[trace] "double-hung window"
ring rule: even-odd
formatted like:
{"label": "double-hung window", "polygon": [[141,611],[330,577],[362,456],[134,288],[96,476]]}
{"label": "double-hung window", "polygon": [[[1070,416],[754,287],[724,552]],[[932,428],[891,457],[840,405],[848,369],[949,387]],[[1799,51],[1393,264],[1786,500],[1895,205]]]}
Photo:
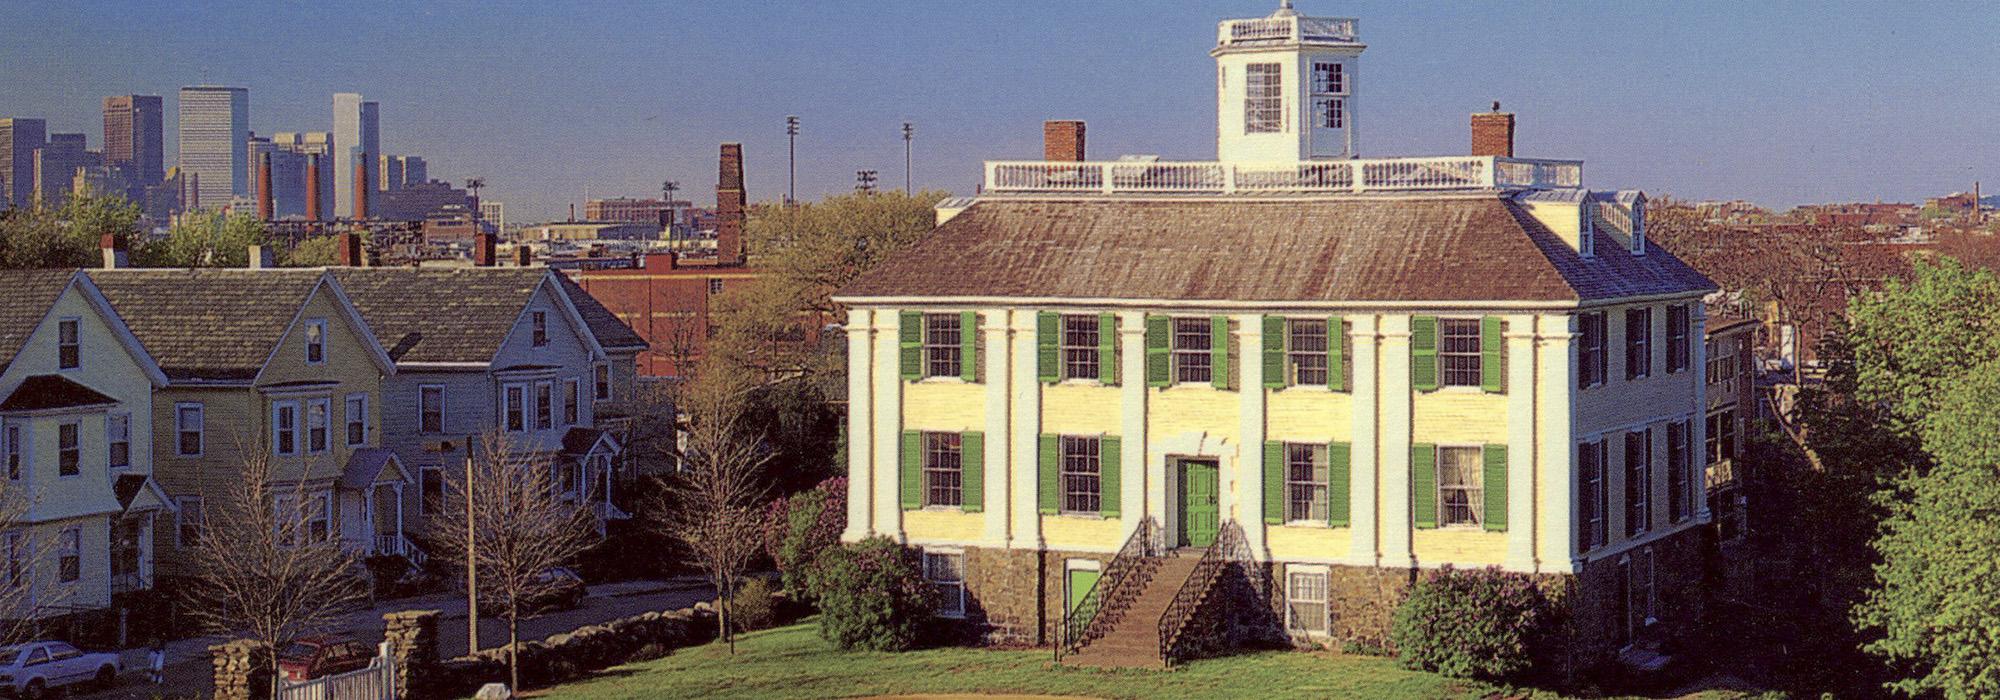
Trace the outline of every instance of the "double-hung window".
{"label": "double-hung window", "polygon": [[1063,379],[1079,379],[1096,380],[1100,378],[1100,362],[1114,361],[1110,358],[1100,358],[1100,332],[1099,319],[1092,315],[1073,314],[1061,316],[1061,348]]}
{"label": "double-hung window", "polygon": [[1322,567],[1316,566],[1287,565],[1286,570],[1286,588],[1287,626],[1293,633],[1309,636],[1325,635],[1328,631],[1329,620],[1328,595],[1328,570]]}
{"label": "double-hung window", "polygon": [[444,469],[439,466],[425,466],[420,471],[420,495],[419,506],[420,512],[427,515],[441,513],[445,498],[445,492]]}
{"label": "double-hung window", "polygon": [[307,363],[316,365],[325,363],[326,357],[326,338],[327,324],[324,319],[311,319],[304,322],[304,340],[305,358]]}
{"label": "double-hung window", "polygon": [[1286,520],[1292,522],[1302,521],[1320,523],[1328,522],[1328,483],[1328,446],[1324,444],[1288,443],[1285,445],[1287,500]]}
{"label": "double-hung window", "polygon": [[1671,374],[1685,371],[1691,363],[1690,327],[1691,323],[1689,304],[1677,304],[1666,307],[1667,337],[1667,350],[1666,373]]}
{"label": "double-hung window", "polygon": [[107,461],[109,469],[119,469],[129,467],[131,463],[131,415],[124,413],[111,413],[106,416]]}
{"label": "double-hung window", "polygon": [[960,434],[944,432],[925,432],[923,436],[923,458],[924,506],[958,507],[962,505],[962,443]]}
{"label": "double-hung window", "polygon": [[1245,133],[1277,133],[1283,131],[1283,103],[1282,64],[1274,63],[1254,63],[1246,65],[1244,104]]}
{"label": "double-hung window", "polygon": [[1652,365],[1651,309],[1647,308],[1629,309],[1625,312],[1626,338],[1626,379],[1631,380],[1651,376]]}
{"label": "double-hung window", "polygon": [[1733,459],[1735,452],[1735,410],[1731,408],[1718,411],[1709,415],[1706,436],[1706,448],[1708,464],[1716,464]]}
{"label": "double-hung window", "polygon": [[552,383],[547,381],[535,382],[535,427],[539,430],[553,429],[553,404],[554,388]]}
{"label": "double-hung window", "polygon": [[297,401],[279,401],[273,403],[272,410],[273,450],[275,454],[282,456],[296,455],[299,448],[299,405]]}
{"label": "double-hung window", "polygon": [[79,319],[60,319],[58,323],[58,357],[60,369],[75,369],[80,367],[80,352]]}
{"label": "double-hung window", "polygon": [[80,579],[81,528],[72,527],[62,530],[59,535],[59,571],[60,581],[66,583],[75,582]]}
{"label": "double-hung window", "polygon": [[606,401],[612,399],[612,392],[610,368],[608,364],[598,364],[593,367],[594,385],[593,399],[599,401]]}
{"label": "double-hung window", "polygon": [[1212,365],[1213,333],[1212,322],[1206,318],[1174,318],[1173,325],[1171,355],[1175,383],[1208,384],[1212,379]]}
{"label": "double-hung window", "polygon": [[1315,102],[1315,125],[1321,128],[1334,129],[1344,128],[1344,100],[1340,98],[1317,98]]}
{"label": "double-hung window", "polygon": [[419,392],[420,431],[424,433],[443,433],[444,427],[445,385],[421,385]]}
{"label": "double-hung window", "polygon": [[1438,320],[1440,333],[1438,351],[1442,386],[1482,387],[1481,319],[1457,319],[1447,318]]}
{"label": "double-hung window", "polygon": [[504,394],[506,429],[511,432],[520,432],[527,429],[526,417],[527,413],[526,399],[527,385],[521,384],[513,384],[505,387]]}
{"label": "double-hung window", "polygon": [[1737,362],[1736,350],[1739,342],[1733,338],[1719,342],[1713,340],[1707,343],[1707,354],[1706,380],[1709,386],[1708,392],[1710,396],[1727,396],[1732,397],[1736,394]]}
{"label": "double-hung window", "polygon": [[1652,433],[1650,428],[1646,428],[1625,433],[1625,492],[1626,536],[1630,537],[1646,532],[1651,524],[1649,495],[1652,481]]}
{"label": "double-hung window", "polygon": [[177,510],[175,517],[175,527],[177,547],[185,548],[193,547],[199,544],[204,522],[204,499],[199,496],[180,496],[175,499]]}
{"label": "double-hung window", "polygon": [[10,424],[0,430],[0,451],[4,452],[5,467],[8,479],[17,481],[22,479],[25,461],[24,451],[26,444],[23,439],[21,426]]}
{"label": "double-hung window", "polygon": [[563,404],[563,423],[567,426],[577,425],[580,421],[580,381],[573,377],[564,381]]}
{"label": "double-hung window", "polygon": [[177,454],[181,456],[200,456],[204,451],[204,406],[200,403],[176,403],[175,408]]}
{"label": "double-hung window", "polygon": [[547,311],[532,311],[531,316],[531,343],[533,347],[543,347],[549,345],[549,339],[547,325]]}
{"label": "double-hung window", "polygon": [[926,377],[961,377],[962,348],[961,316],[956,313],[933,313],[923,315],[923,354]]}
{"label": "double-hung window", "polygon": [[1477,445],[1456,447],[1442,446],[1438,448],[1437,470],[1438,504],[1438,523],[1441,527],[1460,526],[1476,527],[1482,525],[1484,512],[1483,449]]}
{"label": "double-hung window", "polygon": [[324,493],[310,495],[307,501],[304,532],[310,541],[318,542],[327,541],[330,536],[330,512],[331,502],[329,497]]}
{"label": "double-hung window", "polygon": [[330,398],[317,398],[306,401],[307,447],[308,453],[316,454],[325,452],[329,449]]}
{"label": "double-hung window", "polygon": [[58,425],[58,464],[60,476],[76,476],[80,474],[80,424],[75,422],[65,422]]}
{"label": "double-hung window", "polygon": [[1606,488],[1606,446],[1603,440],[1577,444],[1579,492],[1578,513],[1578,552],[1587,551],[1606,542],[1607,531],[1605,521],[1608,506]]}
{"label": "double-hung window", "polygon": [[1578,364],[1577,373],[1579,388],[1588,388],[1601,385],[1607,380],[1608,364],[1606,350],[1606,321],[1603,311],[1579,314]]}
{"label": "double-hung window", "polygon": [[1323,319],[1296,319],[1287,319],[1287,360],[1291,373],[1291,384],[1297,386],[1309,385],[1316,386],[1327,385],[1329,377],[1328,354],[1330,340],[1328,322]]}
{"label": "double-hung window", "polygon": [[1099,514],[1101,505],[1101,474],[1100,441],[1093,437],[1062,436],[1059,441],[1062,496],[1062,512],[1068,514]]}
{"label": "double-hung window", "polygon": [[964,557],[962,553],[925,551],[923,555],[924,576],[939,592],[939,607],[936,614],[943,617],[963,617],[965,610]]}
{"label": "double-hung window", "polygon": [[1690,456],[1690,421],[1676,421],[1667,424],[1667,457],[1669,509],[1671,522],[1679,523],[1692,515],[1695,496],[1693,489],[1692,468]]}
{"label": "double-hung window", "polygon": [[367,395],[360,393],[346,395],[344,402],[345,436],[346,444],[351,447],[365,444],[367,435]]}
{"label": "double-hung window", "polygon": [[1317,94],[1346,94],[1344,65],[1336,62],[1314,62],[1313,67],[1313,92]]}

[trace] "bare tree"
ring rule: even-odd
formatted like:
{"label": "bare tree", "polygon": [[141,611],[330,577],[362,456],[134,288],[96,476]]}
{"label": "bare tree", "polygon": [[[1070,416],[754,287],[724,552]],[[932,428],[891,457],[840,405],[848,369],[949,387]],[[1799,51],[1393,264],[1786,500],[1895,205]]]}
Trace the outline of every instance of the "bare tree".
{"label": "bare tree", "polygon": [[734,652],[731,611],[738,583],[761,547],[761,502],[765,492],[761,476],[770,456],[760,442],[740,428],[741,394],[749,388],[732,371],[705,372],[684,394],[690,421],[680,454],[680,469],[664,481],[646,510],[646,523],[661,535],[682,542],[710,580],[718,595],[718,632]]}
{"label": "bare tree", "polygon": [[61,582],[65,571],[70,564],[50,555],[61,550],[60,535],[26,521],[24,517],[38,499],[17,481],[0,479],[0,645],[20,643],[34,638],[40,631],[39,619],[46,610],[64,610],[75,591],[75,585]]}
{"label": "bare tree", "polygon": [[296,639],[328,631],[339,616],[369,602],[369,589],[362,574],[361,553],[344,545],[326,502],[329,492],[306,490],[304,480],[280,481],[270,460],[256,450],[248,450],[240,475],[224,493],[209,496],[201,536],[192,549],[196,581],[186,591],[193,617],[209,631],[255,641],[270,650],[273,691],[280,689],[276,655]]}
{"label": "bare tree", "polygon": [[546,572],[569,563],[591,543],[594,531],[584,499],[560,493],[556,470],[561,466],[550,453],[531,450],[501,434],[488,434],[478,441],[469,480],[450,480],[443,510],[429,522],[441,556],[460,565],[476,564],[478,584],[483,594],[498,596],[508,628],[509,687],[520,690],[519,621],[525,608],[557,584]]}

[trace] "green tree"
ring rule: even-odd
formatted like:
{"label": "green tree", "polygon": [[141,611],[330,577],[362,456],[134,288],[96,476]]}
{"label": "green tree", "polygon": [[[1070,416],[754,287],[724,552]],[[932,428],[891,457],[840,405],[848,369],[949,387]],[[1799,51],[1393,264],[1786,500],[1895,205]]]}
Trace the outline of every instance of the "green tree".
{"label": "green tree", "polygon": [[320,236],[303,239],[285,255],[282,264],[288,267],[315,267],[334,266],[338,261],[338,236]]}
{"label": "green tree", "polygon": [[1903,427],[1921,432],[1924,418],[1936,414],[1948,389],[1960,383],[1966,372],[1986,360],[2000,357],[2000,310],[2000,279],[1990,270],[1969,268],[1952,258],[1917,261],[1908,281],[1890,279],[1881,291],[1858,296],[1851,301],[1852,340],[1857,372],[1857,399],[1886,405],[1892,418]]}
{"label": "green tree", "polygon": [[38,203],[0,213],[0,269],[81,267],[96,264],[100,237],[111,233],[134,241],[139,231],[140,209],[121,197],[78,193],[68,198],[62,206],[51,208]]}
{"label": "green tree", "polygon": [[184,216],[179,223],[170,229],[164,239],[150,243],[138,251],[140,264],[151,267],[246,267],[248,263],[248,248],[254,245],[270,245],[273,240],[264,222],[248,214],[226,215],[208,212],[200,212]]}

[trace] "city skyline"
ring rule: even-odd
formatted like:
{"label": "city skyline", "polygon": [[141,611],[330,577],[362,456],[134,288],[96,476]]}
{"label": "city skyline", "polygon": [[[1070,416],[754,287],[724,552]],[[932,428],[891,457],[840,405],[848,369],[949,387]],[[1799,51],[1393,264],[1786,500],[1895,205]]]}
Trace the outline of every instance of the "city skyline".
{"label": "city skyline", "polygon": [[[785,185],[784,115],[800,114],[799,185],[803,199],[852,191],[855,170],[876,169],[885,182],[901,184],[901,122],[915,123],[915,185],[972,194],[981,160],[1034,157],[1043,118],[1080,118],[1090,123],[1092,157],[1151,153],[1170,158],[1213,158],[1212,68],[1201,50],[1218,18],[1267,14],[1275,1],[1240,0],[1214,4],[1006,5],[892,3],[862,8],[609,5],[602,12],[578,13],[517,3],[427,6],[351,36],[278,35],[225,42],[226,30],[250,24],[252,9],[28,5],[49,27],[0,48],[1,116],[47,119],[49,133],[84,132],[101,149],[101,100],[119,94],[174,95],[182,85],[219,84],[250,88],[252,131],[332,131],[331,95],[350,91],[391,107],[380,150],[425,155],[438,175],[487,178],[489,197],[508,201],[521,221],[559,219],[588,196],[648,196],[662,179],[705,180],[704,159],[718,141],[744,142],[752,200],[777,201]],[[1890,17],[1859,3],[1797,8],[1711,4],[1667,7],[1558,5],[1458,8],[1308,0],[1299,9],[1310,14],[1362,17],[1361,40],[1380,47],[1361,62],[1373,97],[1358,113],[1361,156],[1463,153],[1465,116],[1497,99],[1519,116],[1522,155],[1589,160],[1586,183],[1627,185],[1685,198],[1746,199],[1773,206],[1832,201],[1919,200],[1994,179],[1970,160],[1978,145],[2000,142],[2000,126],[1981,120],[2000,100],[1976,87],[2000,72],[2000,58],[1969,50],[2000,27],[2000,20],[1967,4]],[[449,51],[412,50],[398,36],[424,32]],[[297,8],[303,27],[353,9]],[[145,34],[175,35],[176,43],[121,41]],[[167,132],[178,134],[176,105],[167,106]],[[177,139],[169,139],[166,164],[179,164]],[[567,35],[592,36],[589,43],[544,40]]]}

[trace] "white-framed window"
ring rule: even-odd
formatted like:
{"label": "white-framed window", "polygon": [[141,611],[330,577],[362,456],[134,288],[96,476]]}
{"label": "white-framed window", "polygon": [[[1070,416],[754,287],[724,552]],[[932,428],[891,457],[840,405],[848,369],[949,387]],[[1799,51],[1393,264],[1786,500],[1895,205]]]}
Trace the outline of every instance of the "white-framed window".
{"label": "white-framed window", "polygon": [[580,405],[581,401],[580,382],[577,378],[572,377],[564,380],[563,403],[563,409],[564,425],[571,426],[580,424]]}
{"label": "white-framed window", "polygon": [[129,413],[115,412],[106,415],[107,466],[111,469],[121,469],[131,466],[131,417]]}
{"label": "white-framed window", "polygon": [[272,404],[272,442],[274,454],[283,456],[296,454],[299,449],[299,403],[295,401],[277,401]]}
{"label": "white-framed window", "polygon": [[1330,617],[1328,604],[1329,578],[1330,573],[1327,566],[1290,564],[1285,566],[1285,590],[1287,613],[1287,629],[1294,634],[1304,636],[1323,636],[1328,634]]}
{"label": "white-framed window", "polygon": [[1209,318],[1174,318],[1173,323],[1171,354],[1175,383],[1207,384],[1212,382],[1213,325]]}
{"label": "white-framed window", "polygon": [[1334,129],[1344,128],[1344,100],[1340,98],[1319,98],[1314,101],[1315,109],[1315,125],[1321,128]]}
{"label": "white-framed window", "polygon": [[1317,94],[1345,94],[1347,91],[1345,83],[1344,65],[1336,62],[1314,62],[1313,67],[1313,92]]}
{"label": "white-framed window", "polygon": [[1650,428],[1643,428],[1625,433],[1625,492],[1626,536],[1630,537],[1646,532],[1651,525],[1650,494],[1652,479],[1652,432]]}
{"label": "white-framed window", "polygon": [[1328,366],[1329,332],[1328,321],[1323,319],[1286,319],[1286,349],[1291,385],[1302,385],[1315,386],[1328,384]]}
{"label": "white-framed window", "polygon": [[1578,364],[1578,388],[1590,388],[1604,384],[1607,378],[1606,331],[1604,312],[1592,312],[1579,315]]}
{"label": "white-framed window", "polygon": [[1437,455],[1438,523],[1440,527],[1477,527],[1482,525],[1484,512],[1483,475],[1483,450],[1481,446],[1439,446]]}
{"label": "white-framed window", "polygon": [[539,430],[547,430],[554,428],[554,387],[551,381],[537,381],[535,385],[535,427]]}
{"label": "white-framed window", "polygon": [[439,384],[419,385],[420,432],[434,434],[444,432],[445,398],[446,386]]}
{"label": "white-framed window", "polygon": [[923,353],[926,377],[961,377],[962,348],[961,315],[956,313],[931,313],[923,315]]}
{"label": "white-framed window", "polygon": [[1736,421],[1734,408],[1728,408],[1711,413],[1707,418],[1707,430],[1705,435],[1707,464],[1712,465],[1733,459],[1736,451]]}
{"label": "white-framed window", "polygon": [[314,365],[323,364],[326,360],[326,336],[327,324],[324,319],[309,319],[304,323],[305,345],[305,358],[307,363]]}
{"label": "white-framed window", "polygon": [[1738,341],[1734,337],[1720,341],[1708,341],[1706,345],[1706,377],[1709,395],[1735,397],[1737,390],[1738,363],[1737,358]]}
{"label": "white-framed window", "polygon": [[1442,318],[1438,320],[1439,330],[1438,359],[1440,370],[1441,386],[1482,387],[1481,320],[1476,318]]}
{"label": "white-framed window", "polygon": [[9,531],[4,534],[4,541],[7,559],[7,581],[10,588],[20,588],[26,584],[28,565],[27,543],[23,533],[16,531]]}
{"label": "white-framed window", "polygon": [[65,422],[58,425],[58,463],[60,476],[67,477],[80,475],[81,456],[80,441],[80,424],[76,422]]}
{"label": "white-framed window", "polygon": [[315,398],[306,400],[307,452],[313,454],[325,453],[329,448],[330,436],[330,398]]}
{"label": "white-framed window", "polygon": [[[281,544],[289,546],[295,543],[292,535],[301,533],[307,542],[325,542],[331,535],[331,500],[326,492],[316,492],[306,495],[302,501],[296,494],[280,494],[274,497],[278,515],[281,519],[279,526],[283,535]],[[288,526],[297,524],[296,531]]]}
{"label": "white-framed window", "polygon": [[962,505],[962,443],[960,434],[952,432],[926,432],[922,434],[924,449],[923,460],[924,506],[937,506],[958,507]]}
{"label": "white-framed window", "polygon": [[533,347],[543,347],[549,344],[547,325],[547,312],[538,310],[531,312],[531,343]]}
{"label": "white-framed window", "polygon": [[504,404],[503,411],[506,423],[505,427],[508,432],[521,432],[527,429],[527,384],[509,384],[504,387]]}
{"label": "white-framed window", "polygon": [[1100,325],[1097,316],[1080,314],[1066,314],[1061,317],[1060,347],[1064,379],[1077,379],[1096,380],[1100,378],[1100,363],[1107,360],[1100,357]]}
{"label": "white-framed window", "polygon": [[1668,422],[1666,427],[1668,492],[1670,520],[1676,524],[1694,515],[1697,493],[1693,485],[1699,481],[1694,478],[1691,456],[1691,422],[1686,420]]}
{"label": "white-framed window", "polygon": [[180,496],[175,498],[176,507],[175,522],[176,542],[178,547],[185,548],[197,546],[202,535],[205,520],[204,499],[199,496]]}
{"label": "white-framed window", "polygon": [[444,506],[446,490],[443,466],[427,465],[420,469],[420,497],[418,506],[420,514],[428,515],[440,513]]}
{"label": "white-framed window", "polygon": [[1634,308],[1625,311],[1626,331],[1626,379],[1631,380],[1650,376],[1652,367],[1651,308]]}
{"label": "white-framed window", "polygon": [[71,527],[60,531],[58,540],[60,581],[66,583],[78,581],[81,576],[81,563],[80,559],[81,545],[81,528]]}
{"label": "white-framed window", "polygon": [[593,367],[594,385],[593,399],[599,401],[607,401],[612,399],[612,388],[610,366],[606,364],[598,364]]}
{"label": "white-framed window", "polygon": [[60,370],[75,369],[80,367],[80,320],[76,318],[63,318],[58,321],[58,362]]}
{"label": "white-framed window", "polygon": [[1607,510],[1605,442],[1600,439],[1579,443],[1577,447],[1579,492],[1578,511],[1578,552],[1585,552],[1608,541],[1605,520]]}
{"label": "white-framed window", "polygon": [[1326,523],[1329,516],[1328,471],[1329,465],[1327,444],[1285,443],[1287,499],[1286,518],[1288,522],[1305,522]]}
{"label": "white-framed window", "polygon": [[346,395],[344,402],[344,412],[346,445],[351,447],[365,444],[367,437],[367,423],[368,417],[367,396],[364,392]]}
{"label": "white-framed window", "polygon": [[204,436],[205,412],[203,404],[198,402],[175,403],[176,445],[177,454],[181,456],[199,456],[203,454],[204,446]]}
{"label": "white-framed window", "polygon": [[0,432],[0,451],[4,452],[5,464],[8,480],[17,481],[23,478],[26,461],[27,442],[23,439],[22,426],[17,424],[6,424]]}
{"label": "white-framed window", "polygon": [[1095,437],[1061,436],[1059,440],[1059,451],[1062,492],[1062,512],[1066,514],[1098,514],[1101,509],[1101,441]]}
{"label": "white-framed window", "polygon": [[923,556],[924,576],[939,592],[940,602],[937,614],[942,617],[955,618],[963,617],[965,612],[964,557],[963,552],[937,551],[924,551]]}
{"label": "white-framed window", "polygon": [[1283,131],[1284,124],[1283,105],[1282,68],[1280,63],[1254,63],[1246,65],[1244,104],[1245,133],[1277,133]]}

